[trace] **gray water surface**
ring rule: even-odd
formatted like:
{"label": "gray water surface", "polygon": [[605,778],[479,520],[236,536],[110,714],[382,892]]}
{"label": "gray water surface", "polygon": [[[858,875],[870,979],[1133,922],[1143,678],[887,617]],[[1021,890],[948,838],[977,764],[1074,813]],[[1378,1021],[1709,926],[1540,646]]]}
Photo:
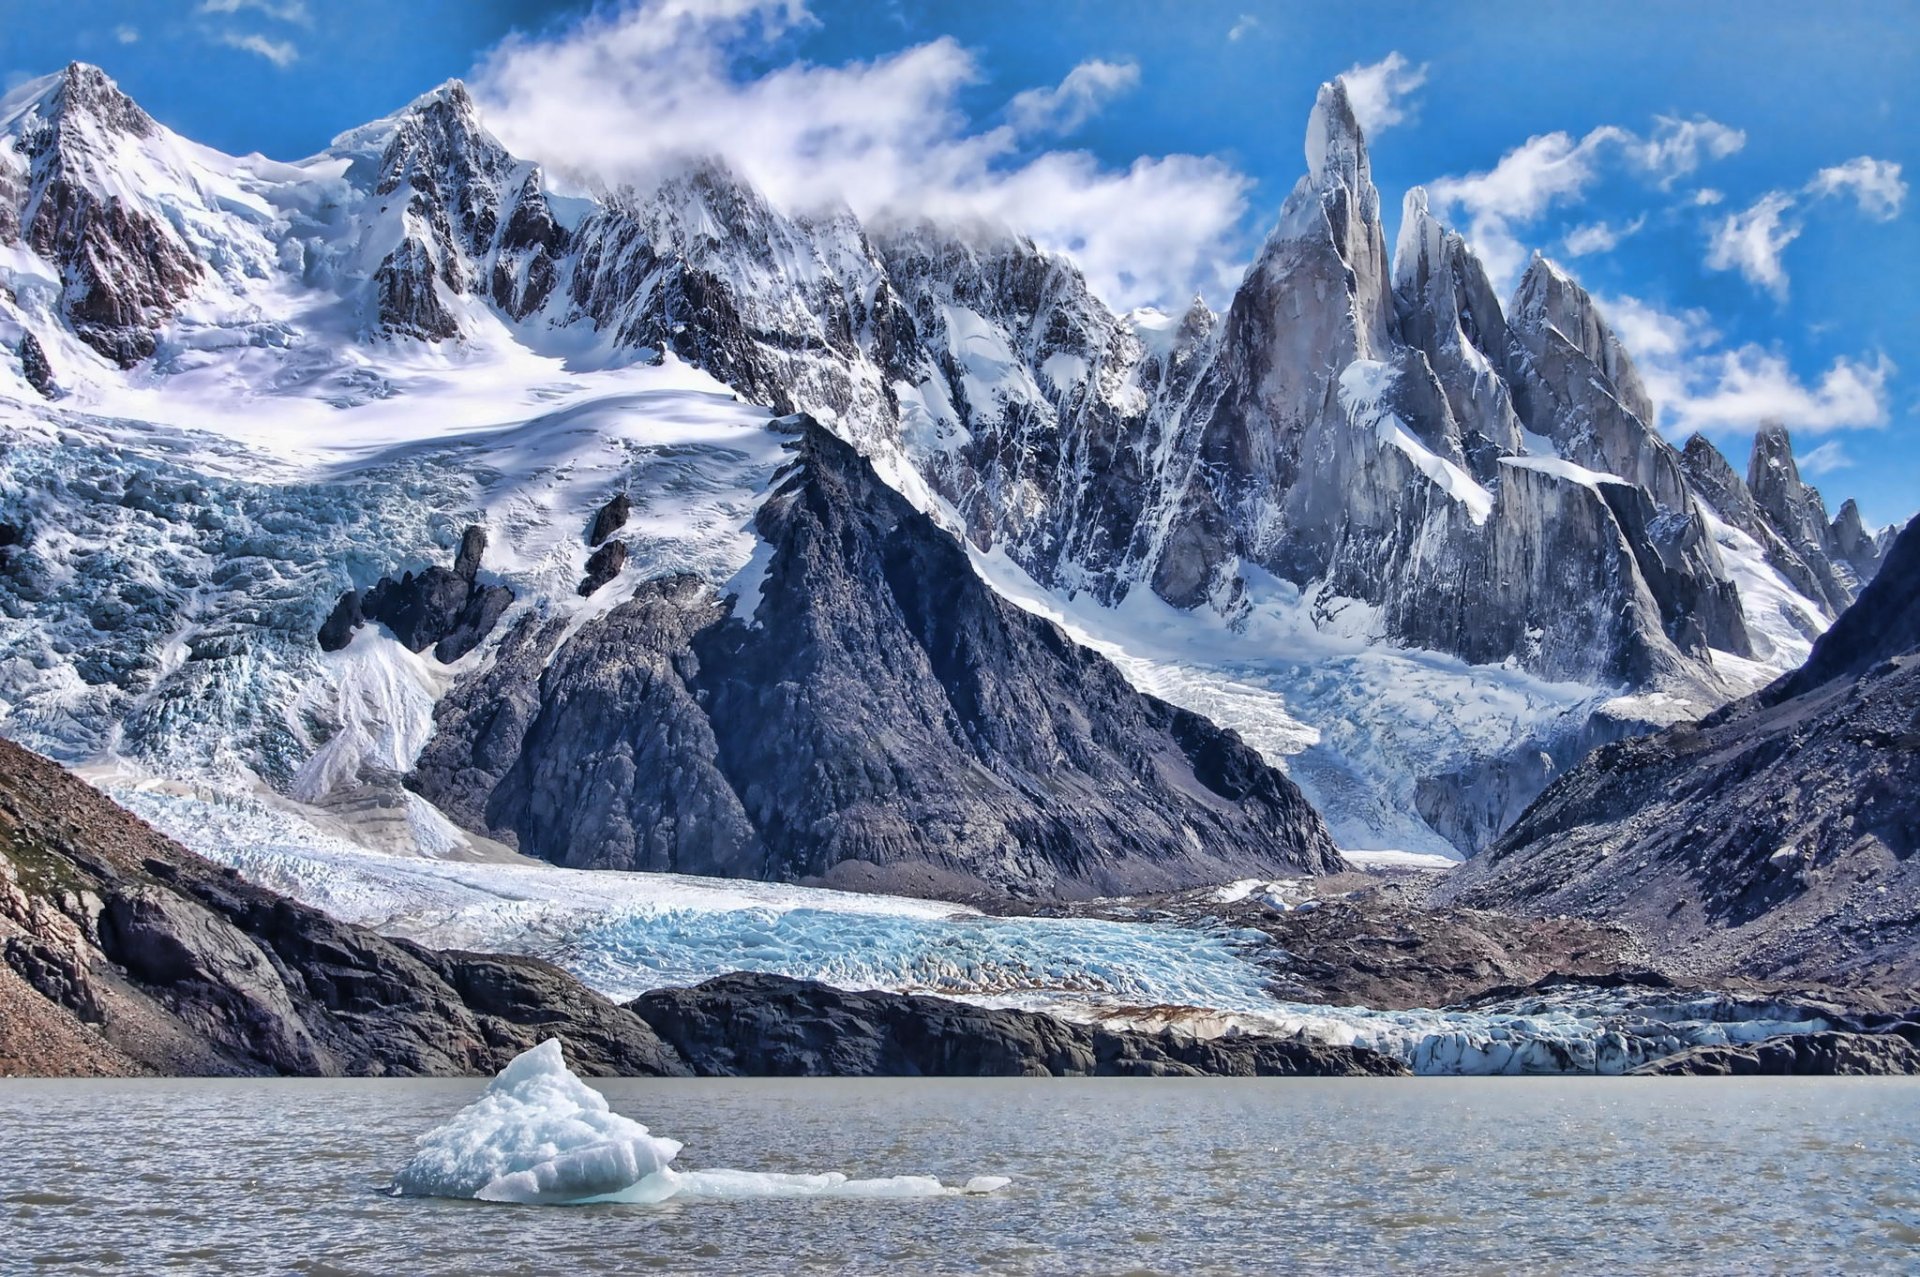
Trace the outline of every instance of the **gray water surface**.
{"label": "gray water surface", "polygon": [[1407,1080],[1127,1080],[599,1081],[616,1109],[686,1143],[679,1165],[760,1170],[1013,1177],[1012,1187],[992,1197],[919,1200],[674,1201],[660,1206],[530,1207],[388,1197],[382,1190],[417,1136],[478,1095],[482,1081],[141,1080],[0,1082],[0,1272],[413,1274],[626,1272],[731,1273],[1645,1272],[1909,1272],[1920,1268],[1920,1082],[1901,1079],[1419,1079]]}

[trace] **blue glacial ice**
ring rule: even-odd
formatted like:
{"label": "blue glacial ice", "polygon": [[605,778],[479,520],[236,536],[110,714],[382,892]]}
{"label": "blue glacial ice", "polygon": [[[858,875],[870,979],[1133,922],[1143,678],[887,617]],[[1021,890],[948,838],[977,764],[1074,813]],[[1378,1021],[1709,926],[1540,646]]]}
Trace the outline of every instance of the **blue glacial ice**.
{"label": "blue glacial ice", "polygon": [[551,960],[615,1000],[742,970],[818,980],[842,988],[932,994],[985,1005],[1031,1009],[1114,1028],[1170,1028],[1189,1033],[1296,1033],[1384,1052],[1423,1074],[1620,1073],[1680,1049],[1824,1030],[1826,1022],[1801,1009],[1672,992],[1574,988],[1473,1006],[1395,1011],[1286,1002],[1271,995],[1268,963],[1281,959],[1260,931],[1082,919],[998,918],[942,902],[673,875],[570,870],[531,862],[486,863],[379,854],[323,833],[290,811],[229,793],[206,798],[161,785],[117,790],[115,795],[138,814],[248,878],[340,917],[435,947],[522,953]]}

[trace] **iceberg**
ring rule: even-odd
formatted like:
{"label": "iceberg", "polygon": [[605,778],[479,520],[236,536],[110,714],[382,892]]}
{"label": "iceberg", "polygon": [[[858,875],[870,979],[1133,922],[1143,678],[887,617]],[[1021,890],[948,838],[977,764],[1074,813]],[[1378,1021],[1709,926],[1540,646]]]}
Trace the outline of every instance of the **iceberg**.
{"label": "iceberg", "polygon": [[392,1179],[395,1195],[448,1197],[521,1204],[656,1203],[673,1198],[757,1199],[783,1197],[919,1198],[992,1193],[1011,1182],[1003,1176],[976,1176],[957,1188],[920,1174],[855,1180],[842,1173],[798,1174],[719,1169],[676,1171],[671,1164],[683,1146],[677,1141],[653,1135],[645,1125],[612,1111],[605,1097],[570,1072],[558,1039],[548,1039],[511,1060],[478,1100],[418,1140],[415,1155]]}

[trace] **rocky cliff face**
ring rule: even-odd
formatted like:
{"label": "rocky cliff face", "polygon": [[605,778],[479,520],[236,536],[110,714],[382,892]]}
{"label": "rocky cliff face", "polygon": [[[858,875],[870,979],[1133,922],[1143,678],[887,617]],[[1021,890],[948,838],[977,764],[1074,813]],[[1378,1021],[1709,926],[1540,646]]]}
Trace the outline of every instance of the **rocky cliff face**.
{"label": "rocky cliff face", "polygon": [[685,1074],[686,1064],[641,1022],[549,965],[532,959],[434,952],[342,923],[254,886],[180,848],[47,760],[0,740],[0,1060],[6,1072],[332,1075],[485,1074],[546,1037],[562,1035],[577,1066],[596,1073],[645,1076]]}
{"label": "rocky cliff face", "polygon": [[1820,494],[1800,480],[1790,438],[1784,429],[1770,425],[1757,432],[1745,480],[1710,442],[1697,434],[1687,441],[1681,462],[1689,484],[1718,519],[1749,539],[1766,566],[1779,575],[1797,597],[1774,602],[1753,601],[1758,630],[1782,623],[1808,640],[1848,607],[1879,570],[1893,530],[1869,534],[1853,501],[1846,501],[1835,519],[1828,521]]}
{"label": "rocky cliff face", "polygon": [[1897,538],[1875,580],[1817,643],[1807,664],[1762,691],[1693,723],[1602,749],[1549,789],[1497,844],[1455,873],[1443,891],[1460,902],[1546,914],[1563,913],[1630,923],[1657,949],[1717,970],[1908,986],[1920,975],[1920,860],[1920,609],[1920,521]]}
{"label": "rocky cliff face", "polygon": [[492,666],[450,693],[413,783],[441,807],[558,863],[817,881],[923,892],[1081,894],[1211,882],[1252,872],[1324,872],[1340,865],[1324,827],[1294,786],[1230,732],[1133,690],[1106,660],[1077,647],[1050,623],[1013,608],[978,581],[956,542],[879,480],[867,461],[819,426],[804,426],[793,464],[761,508],[756,526],[766,545],[763,575],[730,604],[693,578],[660,579],[568,639],[531,616],[506,638]]}
{"label": "rocky cliff face", "polygon": [[[1801,480],[1788,431],[1776,424],[1767,424],[1757,433],[1746,480],[1756,506],[1785,542],[1805,563],[1836,615],[1853,601],[1864,583],[1878,567],[1877,547],[1863,534],[1856,506],[1845,528],[1847,545],[1842,549],[1840,520],[1829,520],[1820,494]],[[1856,563],[1846,551],[1859,558]]]}
{"label": "rocky cliff face", "polygon": [[399,208],[400,239],[375,268],[379,326],[387,333],[435,341],[459,337],[460,321],[444,297],[479,294],[516,321],[541,308],[556,286],[569,236],[553,217],[537,167],[515,160],[480,124],[476,108],[464,85],[454,82],[419,100],[396,120],[380,158],[373,194],[383,213]]}
{"label": "rocky cliff face", "polygon": [[60,315],[87,345],[121,366],[130,366],[154,353],[154,331],[194,289],[207,270],[192,246],[162,213],[121,192],[129,175],[118,171],[119,142],[154,138],[160,131],[154,121],[97,68],[77,63],[68,66],[12,123],[11,147],[0,146],[0,223],[0,242],[21,242],[58,269],[63,286],[58,305]]}

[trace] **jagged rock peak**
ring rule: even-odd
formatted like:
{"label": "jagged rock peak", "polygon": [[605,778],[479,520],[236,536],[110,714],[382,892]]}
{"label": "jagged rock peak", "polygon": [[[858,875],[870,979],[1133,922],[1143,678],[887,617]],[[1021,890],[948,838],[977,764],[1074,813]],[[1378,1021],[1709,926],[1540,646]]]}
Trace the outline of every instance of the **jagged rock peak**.
{"label": "jagged rock peak", "polygon": [[83,118],[108,129],[138,137],[152,136],[160,126],[99,67],[75,60],[58,73],[24,87],[13,100],[21,105],[12,114],[19,118],[35,116],[57,127]]}
{"label": "jagged rock peak", "polygon": [[1781,423],[1774,420],[1762,423],[1756,432],[1749,462],[1748,482],[1750,487],[1759,488],[1767,484],[1769,480],[1801,483],[1789,430]]}
{"label": "jagged rock peak", "polygon": [[419,112],[440,104],[444,104],[459,114],[477,120],[479,111],[465,82],[457,77],[448,79],[428,92],[422,94],[409,103],[406,112]]}
{"label": "jagged rock peak", "polygon": [[1587,357],[1605,375],[1623,405],[1649,427],[1654,423],[1654,407],[1629,355],[1590,294],[1551,259],[1536,253],[1507,310],[1510,327],[1532,331],[1543,337],[1549,329]]}
{"label": "jagged rock peak", "polygon": [[1393,279],[1396,289],[1415,290],[1424,288],[1427,281],[1446,258],[1449,237],[1458,238],[1431,213],[1429,195],[1424,186],[1414,186],[1404,196],[1402,220],[1395,247],[1393,266]]}
{"label": "jagged rock peak", "polygon": [[1883,529],[1877,534],[1868,532],[1856,502],[1850,497],[1843,502],[1831,525],[1831,540],[1838,554],[1853,566],[1863,582],[1873,579],[1880,567],[1884,555],[1888,549],[1887,535],[1893,528]]}
{"label": "jagged rock peak", "polygon": [[1324,191],[1337,184],[1344,185],[1362,200],[1368,215],[1377,215],[1377,194],[1373,186],[1364,136],[1353,110],[1343,80],[1337,79],[1320,85],[1309,120],[1305,141],[1305,153],[1312,185]]}
{"label": "jagged rock peak", "polygon": [[383,154],[378,194],[386,194],[409,180],[417,188],[430,190],[451,165],[466,169],[463,178],[475,171],[500,171],[512,165],[512,156],[483,126],[471,96],[460,81],[454,80],[417,99],[395,116],[392,136]]}

